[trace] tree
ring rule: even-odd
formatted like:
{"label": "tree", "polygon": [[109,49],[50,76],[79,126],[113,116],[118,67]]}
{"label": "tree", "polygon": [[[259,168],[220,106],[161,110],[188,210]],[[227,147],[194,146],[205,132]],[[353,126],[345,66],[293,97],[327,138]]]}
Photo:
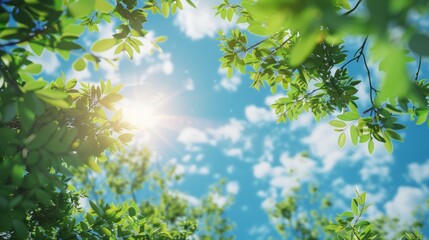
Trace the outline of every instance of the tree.
{"label": "tree", "polygon": [[[314,0],[298,1],[242,0],[240,4],[231,4],[228,0],[224,0],[217,8],[219,16],[230,21],[236,19],[236,24],[244,24],[246,32],[240,29],[232,30],[230,36],[220,32],[221,49],[225,55],[220,59],[230,78],[235,69],[248,74],[253,81],[252,86],[258,90],[266,84],[274,94],[279,87],[286,96],[279,98],[272,106],[280,122],[296,120],[304,112],[311,112],[317,121],[337,114],[337,119],[329,122],[339,134],[338,145],[343,146],[349,133],[352,144],[367,143],[369,152],[374,151],[374,141],[382,142],[389,153],[393,151],[392,140],[403,141],[397,131],[406,128],[401,123],[400,116],[407,116],[418,125],[426,123],[429,110],[428,98],[429,94],[429,83],[419,75],[423,57],[427,58],[429,51],[427,44],[429,37],[424,31],[418,19],[428,15],[428,0],[414,1],[366,1],[358,0],[353,7],[348,0]],[[356,105],[358,86],[365,83],[353,78],[347,69],[351,64],[360,61],[367,76],[366,80],[369,90],[370,101],[368,110]],[[355,46],[347,46],[346,37],[363,40],[361,46],[350,54],[344,49],[351,49]],[[255,43],[249,43],[248,35],[256,35],[261,40]],[[382,71],[382,78],[374,74],[373,67]],[[411,68],[415,69],[413,73],[409,73]]]}
{"label": "tree", "polygon": [[302,188],[297,188],[283,198],[276,202],[273,208],[267,209],[267,213],[275,226],[278,233],[283,239],[305,239],[309,240],[322,239],[346,239],[350,240],[357,239],[395,239],[412,240],[423,239],[422,232],[423,226],[429,215],[428,207],[416,209],[416,219],[412,222],[402,222],[398,219],[383,215],[377,217],[371,220],[366,219],[366,214],[371,207],[371,203],[367,203],[366,198],[366,193],[356,189],[356,197],[351,200],[350,209],[334,217],[330,216],[329,211],[332,207],[334,198],[330,195],[322,195],[316,186],[308,185],[308,191]]}
{"label": "tree", "polygon": [[[76,60],[73,67],[78,71],[84,69],[89,61],[97,68],[100,61],[114,61],[95,54],[116,46],[115,54],[126,52],[131,59],[134,53],[139,51],[142,44],[139,39],[147,34],[142,25],[146,20],[148,12],[161,13],[166,17],[172,12],[182,8],[182,1],[148,1],[144,7],[137,7],[137,0],[128,0],[111,2],[103,0],[90,0],[64,1],[60,0],[36,1],[7,1],[0,1],[0,113],[0,132],[1,138],[0,185],[0,230],[2,238],[74,238],[78,236],[108,238],[114,229],[117,237],[132,235],[163,239],[178,235],[183,238],[194,232],[193,224],[183,225],[178,233],[168,230],[162,220],[155,217],[151,219],[142,218],[136,223],[132,217],[139,216],[134,204],[116,206],[105,203],[91,203],[94,218],[89,212],[85,222],[79,221],[79,199],[83,197],[82,193],[74,189],[70,181],[73,169],[77,169],[87,166],[98,173],[101,169],[99,164],[105,161],[111,153],[123,149],[123,145],[131,140],[130,125],[124,122],[120,112],[107,114],[115,110],[115,103],[123,97],[118,92],[122,86],[112,86],[110,81],[101,81],[99,85],[81,83],[81,88],[76,89],[77,80],[60,76],[54,81],[48,82],[41,77],[35,80],[34,76],[40,73],[43,66],[30,62],[29,57],[33,55],[40,56],[43,51],[55,52],[65,59],[69,58],[71,52],[79,52],[83,57]],[[97,41],[89,51],[79,41],[80,36],[86,29],[97,32],[99,23],[112,20],[120,21],[117,27],[120,31],[111,38]],[[119,217],[127,212],[129,217],[127,221],[119,223]],[[164,228],[151,230],[150,226],[156,223]],[[162,36],[151,44],[165,40]],[[118,224],[115,228],[107,229],[113,224]]]}

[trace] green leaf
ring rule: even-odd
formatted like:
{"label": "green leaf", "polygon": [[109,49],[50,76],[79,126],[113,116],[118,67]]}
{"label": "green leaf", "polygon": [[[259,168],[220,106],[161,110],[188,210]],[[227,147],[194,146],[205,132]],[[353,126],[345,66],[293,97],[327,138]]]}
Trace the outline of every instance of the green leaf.
{"label": "green leaf", "polygon": [[[85,216],[85,217],[87,221],[90,225],[93,225],[95,221],[93,216],[91,215],[93,214],[87,213]],[[94,204],[91,200],[90,202],[91,206],[94,210],[94,208],[93,204]],[[98,208],[99,207],[95,206],[96,207]]]}
{"label": "green leaf", "polygon": [[66,109],[70,107],[70,104],[66,101],[63,99],[59,99],[51,98],[43,96],[38,96],[41,100],[53,106],[58,107],[64,109]]}
{"label": "green leaf", "polygon": [[14,165],[12,169],[11,176],[13,184],[17,186],[20,186],[24,177],[25,173],[25,167],[21,165]]}
{"label": "green leaf", "polygon": [[90,157],[88,160],[87,166],[88,165],[93,171],[98,172],[102,171],[101,170],[101,169],[97,162],[96,163],[96,159],[94,157]]}
{"label": "green leaf", "polygon": [[168,18],[170,10],[169,7],[169,3],[167,1],[163,1],[161,7],[162,15],[166,18]]}
{"label": "green leaf", "polygon": [[68,97],[68,94],[62,91],[56,90],[44,89],[39,90],[35,91],[36,95],[45,97],[55,99],[63,99]]}
{"label": "green leaf", "polygon": [[429,111],[429,109],[425,108],[417,108],[415,111],[416,117],[417,115],[416,125],[420,125],[424,123],[426,121]]}
{"label": "green leaf", "polygon": [[128,207],[128,212],[131,217],[136,216],[137,213],[136,212],[135,208],[131,207],[129,209]]}
{"label": "green leaf", "polygon": [[234,8],[229,8],[227,12],[227,17],[228,21],[232,21],[233,16],[235,12]]}
{"label": "green leaf", "polygon": [[372,154],[374,150],[374,143],[372,139],[370,139],[368,143],[368,150],[370,154]]}
{"label": "green leaf", "polygon": [[352,212],[344,212],[339,216],[346,218],[353,217],[354,216]]}
{"label": "green leaf", "polygon": [[122,134],[118,137],[121,142],[125,144],[129,142],[133,139],[133,134],[129,133],[125,133],[123,134]]}
{"label": "green leaf", "polygon": [[334,127],[341,128],[343,128],[347,126],[348,125],[344,122],[337,120],[333,120],[329,122],[330,125]]}
{"label": "green leaf", "polygon": [[54,122],[49,122],[49,123],[37,130],[34,134],[35,135],[34,139],[30,142],[27,144],[28,149],[32,150],[40,148],[46,144],[51,138],[55,132],[58,128],[57,124]]}
{"label": "green leaf", "polygon": [[85,69],[86,67],[86,63],[84,59],[83,58],[79,58],[74,62],[73,67],[76,71],[81,71]]}
{"label": "green leaf", "polygon": [[109,1],[103,0],[95,0],[95,9],[104,13],[108,13],[112,11],[115,7],[112,5],[111,5]]}
{"label": "green leaf", "polygon": [[352,211],[355,216],[358,216],[359,212],[358,211],[358,204],[356,200],[357,199],[353,199],[351,202],[351,207]]}
{"label": "green leaf", "polygon": [[122,95],[118,94],[112,94],[108,95],[101,99],[99,102],[101,105],[105,106],[109,104],[111,104],[121,100],[123,97]]}
{"label": "green leaf", "polygon": [[357,107],[355,103],[354,102],[350,102],[348,106],[349,106],[350,111],[355,113],[359,114],[358,108]]}
{"label": "green leaf", "polygon": [[392,130],[388,129],[386,129],[385,132],[385,134],[391,138],[402,142],[403,140],[403,138],[396,132]]}
{"label": "green leaf", "polygon": [[351,140],[353,144],[353,145],[357,145],[358,141],[358,133],[357,128],[353,125],[351,125],[350,128],[350,134]]}
{"label": "green leaf", "polygon": [[228,67],[227,70],[227,77],[230,79],[232,77],[233,73],[233,68],[232,67]]}
{"label": "green leaf", "polygon": [[102,212],[99,206],[92,201],[89,201],[91,207],[97,215],[101,215],[102,213]]}
{"label": "green leaf", "polygon": [[94,52],[101,52],[109,50],[111,48],[119,43],[119,40],[115,38],[106,38],[108,39],[103,39],[99,40],[93,44],[92,49]]}
{"label": "green leaf", "polygon": [[70,24],[66,26],[63,29],[62,33],[62,37],[72,36],[73,37],[78,37],[85,31],[85,27],[83,25],[77,24]]}
{"label": "green leaf", "polygon": [[104,227],[101,227],[101,231],[102,231],[104,235],[109,236],[113,235],[112,234],[111,231]]}
{"label": "green leaf", "polygon": [[318,31],[315,31],[313,34],[306,36],[299,37],[298,40],[293,46],[290,53],[290,64],[293,66],[297,66],[304,62],[316,46],[317,42]]}
{"label": "green leaf", "polygon": [[165,42],[167,39],[167,37],[165,36],[160,36],[156,38],[155,41],[159,43]]}
{"label": "green leaf", "polygon": [[194,8],[196,8],[195,4],[190,0],[186,0],[187,3]]}
{"label": "green leaf", "polygon": [[429,47],[427,43],[429,42],[429,36],[419,33],[415,33],[411,38],[409,42],[410,49],[415,52],[422,55],[429,56]]}
{"label": "green leaf", "polygon": [[370,222],[365,220],[362,220],[358,222],[355,226],[358,227],[362,227],[372,224]]}
{"label": "green leaf", "polygon": [[3,107],[0,109],[1,117],[1,122],[6,123],[10,122],[12,120],[16,117],[17,111],[16,106],[16,102],[13,102],[6,104],[0,107]]}
{"label": "green leaf", "polygon": [[29,81],[31,82],[26,82],[24,86],[24,90],[27,91],[33,91],[41,89],[45,87],[47,83],[46,81]]}
{"label": "green leaf", "polygon": [[76,86],[77,82],[77,81],[76,79],[72,79],[68,81],[67,82],[65,86],[65,89],[72,89]]}
{"label": "green leaf", "polygon": [[125,44],[124,47],[126,51],[129,56],[130,59],[134,58],[133,57],[133,51],[129,44]]}
{"label": "green leaf", "polygon": [[27,65],[25,69],[23,70],[26,71],[28,73],[33,74],[37,74],[41,73],[42,69],[42,65],[40,64],[36,64],[32,63],[32,64]]}
{"label": "green leaf", "polygon": [[360,115],[358,113],[354,112],[347,112],[343,114],[337,116],[338,118],[344,121],[351,121],[359,119]]}
{"label": "green leaf", "polygon": [[36,55],[41,56],[41,55],[43,52],[45,48],[44,47],[44,46],[34,42],[30,42],[29,45],[31,49]]}
{"label": "green leaf", "polygon": [[13,218],[12,224],[16,233],[19,238],[24,239],[28,239],[28,229],[26,225],[21,221],[20,220],[15,218],[14,220]]}
{"label": "green leaf", "polygon": [[267,30],[265,26],[262,24],[258,22],[252,22],[248,27],[248,31],[257,35],[265,35],[267,34]]}
{"label": "green leaf", "polygon": [[338,139],[338,143],[339,147],[343,147],[346,141],[346,136],[345,132],[342,132],[339,137]]}
{"label": "green leaf", "polygon": [[51,201],[51,198],[49,194],[44,191],[40,189],[36,189],[35,192],[36,198],[44,205],[49,205]]}
{"label": "green leaf", "polygon": [[36,117],[34,112],[28,105],[28,103],[24,102],[19,102],[18,107],[18,114],[22,128],[25,131],[29,131],[32,127],[34,123]]}
{"label": "green leaf", "polygon": [[95,0],[78,0],[78,1],[71,3],[68,6],[68,10],[72,16],[76,18],[80,18],[88,16],[95,8]]}
{"label": "green leaf", "polygon": [[385,149],[391,154],[393,151],[393,145],[391,141],[388,137],[384,138],[387,140],[384,142]]}

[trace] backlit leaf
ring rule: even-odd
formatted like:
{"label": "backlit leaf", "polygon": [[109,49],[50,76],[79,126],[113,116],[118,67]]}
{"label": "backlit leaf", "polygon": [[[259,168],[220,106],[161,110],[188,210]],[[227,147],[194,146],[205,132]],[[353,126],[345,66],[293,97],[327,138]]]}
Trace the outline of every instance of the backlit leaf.
{"label": "backlit leaf", "polygon": [[73,67],[76,71],[81,71],[85,69],[86,65],[86,63],[84,59],[83,58],[79,58],[74,62]]}
{"label": "backlit leaf", "polygon": [[338,139],[338,143],[339,147],[343,147],[346,141],[346,137],[345,132],[342,132],[339,137]]}
{"label": "backlit leaf", "polygon": [[335,127],[342,128],[346,127],[347,125],[346,123],[338,120],[333,120],[329,122],[329,124]]}
{"label": "backlit leaf", "polygon": [[119,40],[115,38],[106,38],[108,39],[103,39],[99,40],[93,44],[92,49],[94,52],[101,52],[109,50],[111,48],[119,43]]}
{"label": "backlit leaf", "polygon": [[358,133],[357,128],[353,125],[351,125],[350,128],[350,135],[352,143],[355,145],[358,143]]}

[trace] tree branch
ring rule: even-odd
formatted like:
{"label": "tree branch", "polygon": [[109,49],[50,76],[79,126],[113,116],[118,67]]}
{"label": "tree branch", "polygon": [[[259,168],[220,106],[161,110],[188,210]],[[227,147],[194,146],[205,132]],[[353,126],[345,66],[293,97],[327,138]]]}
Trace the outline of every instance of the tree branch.
{"label": "tree branch", "polygon": [[40,34],[47,30],[48,29],[47,26],[44,26],[43,29],[39,29],[33,32],[32,32],[25,38],[15,41],[8,42],[4,44],[0,44],[0,48],[6,47],[8,46],[12,46],[29,41],[39,34]]}
{"label": "tree branch", "polygon": [[363,0],[359,0],[353,8],[341,15],[343,16],[347,16],[351,14],[351,13],[355,11],[362,1]]}
{"label": "tree branch", "polygon": [[418,68],[415,76],[415,81],[419,80],[418,79],[421,66],[421,64],[422,58],[420,53],[419,58]]}

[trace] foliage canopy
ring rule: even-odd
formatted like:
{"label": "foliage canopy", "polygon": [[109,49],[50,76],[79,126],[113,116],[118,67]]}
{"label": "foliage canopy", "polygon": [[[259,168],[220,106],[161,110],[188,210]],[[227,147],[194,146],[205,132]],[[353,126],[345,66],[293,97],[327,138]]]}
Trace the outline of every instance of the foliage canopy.
{"label": "foliage canopy", "polygon": [[[228,75],[232,76],[234,69],[249,74],[253,82],[251,86],[258,90],[263,86],[268,85],[273,93],[278,91],[286,96],[280,98],[271,106],[278,117],[278,123],[297,119],[304,112],[311,112],[317,121],[335,114],[338,119],[329,122],[339,134],[338,145],[342,147],[345,143],[347,134],[354,145],[367,142],[369,153],[374,151],[374,141],[382,142],[389,153],[393,151],[392,140],[403,141],[398,131],[406,127],[400,123],[402,115],[407,116],[418,125],[427,122],[428,109],[429,83],[419,75],[422,59],[429,55],[428,41],[429,37],[421,25],[429,10],[427,0],[415,1],[398,0],[368,1],[358,0],[352,8],[349,0],[314,0],[298,1],[242,0],[240,4],[232,4],[226,0],[217,7],[219,15],[225,19],[232,20],[244,25],[246,31],[237,28],[228,35],[220,32],[221,50],[225,53],[221,59],[222,67],[227,69]],[[359,84],[368,88],[370,102],[367,110],[357,105]],[[362,63],[367,80],[354,79],[347,69],[353,62]],[[361,46],[353,53],[349,54],[345,49],[350,49],[347,39],[361,39]],[[248,34],[259,36],[262,40],[253,44],[248,42]]]}
{"label": "foliage canopy", "polygon": [[[139,53],[147,31],[142,27],[152,13],[167,17],[183,7],[182,0],[149,0],[142,4],[136,0],[2,0],[0,7],[0,237],[18,239],[188,239],[196,235],[201,239],[232,239],[230,231],[234,225],[222,215],[233,199],[229,195],[225,205],[216,204],[215,199],[224,193],[222,182],[195,205],[190,204],[186,197],[168,188],[181,177],[174,173],[174,165],[158,171],[150,165],[150,155],[146,150],[134,149],[124,151],[124,145],[132,141],[131,126],[122,120],[122,115],[114,106],[122,97],[119,93],[121,85],[113,86],[109,80],[96,84],[78,83],[78,79],[68,79],[63,75],[49,82],[40,76],[43,66],[30,60],[30,56],[40,56],[45,51],[52,51],[67,60],[73,52],[80,54],[73,64],[74,70],[81,71],[92,63],[96,69],[102,60],[113,64],[117,60],[104,57],[98,53],[114,48],[114,55],[124,53],[130,58]],[[347,0],[329,1],[256,1],[245,0],[239,5],[232,5],[226,1],[217,8],[221,16],[230,20],[236,15],[239,23],[248,23],[248,31],[267,38],[248,47],[246,33],[235,29],[229,37],[220,35],[225,56],[221,60],[231,77],[234,68],[246,73],[247,65],[255,70],[249,72],[256,88],[268,83],[274,93],[279,85],[287,91],[287,96],[280,99],[273,105],[281,121],[296,119],[303,111],[311,111],[318,120],[337,111],[343,112],[331,124],[340,131],[339,145],[344,145],[346,129],[350,129],[352,143],[367,142],[371,153],[374,140],[384,142],[387,149],[392,150],[391,139],[402,140],[396,131],[402,129],[395,114],[406,114],[417,119],[417,124],[425,123],[428,113],[428,83],[419,79],[420,57],[415,81],[408,81],[408,54],[428,55],[428,48],[423,43],[429,38],[405,17],[412,12],[423,15],[427,13],[427,1],[421,0],[414,5],[407,1],[382,1],[388,8],[379,8],[384,4],[366,1],[367,19],[353,15],[361,0],[352,9]],[[386,73],[379,92],[372,85],[371,74],[367,73],[371,96],[371,108],[362,112],[355,103],[358,81],[350,77],[346,67],[352,62],[362,59],[368,71],[365,48],[371,38],[371,57],[380,61],[380,69]],[[346,240],[375,235],[368,221],[357,221],[365,211],[365,194],[360,192],[352,202],[352,212],[344,213],[335,219],[336,223],[323,221],[319,231],[334,230],[336,235]],[[111,38],[101,39],[88,48],[79,39],[85,30],[98,31],[100,23],[114,22],[118,31]],[[349,62],[341,41],[346,33],[357,35],[369,35]],[[293,197],[277,204],[272,216],[288,219],[295,210]],[[387,30],[392,24],[404,30],[404,36],[393,43]],[[137,199],[136,193],[145,187],[159,194],[149,199]],[[90,174],[94,172],[106,172],[106,183],[96,188],[97,183]],[[91,200],[87,209],[81,209],[81,202],[88,194]],[[150,43],[156,47],[167,38],[161,36]],[[97,199],[110,194],[117,197],[110,202]],[[408,239],[422,238],[419,234],[408,233]],[[369,28],[365,22],[368,18],[373,23]],[[120,201],[130,197],[134,201]],[[397,42],[405,49],[396,48]],[[185,3],[195,7],[190,0]]]}

